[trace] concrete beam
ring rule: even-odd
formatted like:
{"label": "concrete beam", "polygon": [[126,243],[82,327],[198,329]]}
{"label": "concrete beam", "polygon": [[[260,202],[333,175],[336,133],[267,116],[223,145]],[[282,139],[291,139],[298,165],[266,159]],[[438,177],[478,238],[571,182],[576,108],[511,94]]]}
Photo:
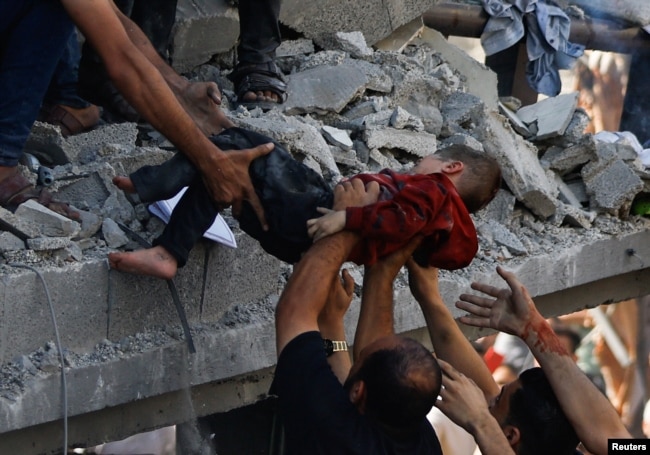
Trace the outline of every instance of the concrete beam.
{"label": "concrete beam", "polygon": [[[71,442],[97,443],[110,439],[119,439],[135,433],[252,403],[264,397],[269,385],[269,371],[276,361],[273,313],[269,312],[254,323],[242,324],[233,327],[195,327],[196,354],[189,354],[184,341],[173,341],[163,346],[108,362],[66,370],[68,386],[68,412],[70,416]],[[605,303],[611,303],[650,294],[650,231],[645,230],[607,238],[601,237],[560,251],[533,257],[513,259],[504,264],[509,270],[514,270],[528,287],[542,313],[548,316],[567,313]],[[0,399],[0,453],[25,453],[25,447],[41,444],[33,453],[42,453],[60,447],[62,407],[60,372],[38,376],[28,382],[19,396]],[[450,306],[461,292],[470,292],[469,283],[476,280],[503,285],[491,266],[478,263],[461,272],[445,272],[441,277],[441,289],[445,300]],[[426,339],[424,321],[402,275],[396,286],[396,330]],[[347,317],[348,339],[352,341],[358,313],[358,302],[354,302]],[[473,338],[485,334],[467,329],[466,334]],[[457,318],[461,313],[452,307],[452,312]],[[40,437],[46,433],[53,437]]]}
{"label": "concrete beam", "polygon": [[[590,18],[580,19],[572,18],[569,40],[584,45],[589,49],[626,53],[639,49],[650,49],[650,36],[639,27],[633,27],[623,28],[612,21]],[[461,4],[447,1],[439,3],[423,14],[424,24],[448,36],[460,36],[480,38],[488,18],[482,7],[478,5]]]}

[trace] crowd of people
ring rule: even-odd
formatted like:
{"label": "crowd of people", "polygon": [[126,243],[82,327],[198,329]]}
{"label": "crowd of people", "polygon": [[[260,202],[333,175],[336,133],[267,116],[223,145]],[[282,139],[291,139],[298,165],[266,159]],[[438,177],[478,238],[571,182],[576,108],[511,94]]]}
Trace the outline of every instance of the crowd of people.
{"label": "crowd of people", "polygon": [[[180,152],[171,162],[114,179],[117,186],[126,191],[137,192],[144,201],[164,198],[190,185],[166,230],[151,250],[110,254],[111,267],[127,272],[171,278],[186,261],[190,249],[219,211],[230,206],[243,227],[270,253],[295,265],[276,307],[277,366],[271,392],[278,397],[288,454],[456,454],[453,444],[444,447],[427,417],[434,407],[469,434],[483,455],[574,454],[578,448],[595,455],[608,454],[608,439],[632,437],[613,405],[575,363],[571,335],[555,329],[537,310],[525,287],[512,272],[497,268],[506,285],[502,289],[477,282],[471,286],[478,293],[461,295],[455,305],[468,313],[459,322],[506,333],[530,354],[519,366],[499,358],[502,377],[497,384],[489,365],[461,331],[441,297],[438,286],[438,268],[455,269],[469,265],[479,246],[470,214],[482,208],[494,197],[500,185],[500,172],[495,160],[462,147],[451,147],[424,158],[409,174],[389,170],[347,178],[333,189],[269,138],[236,128],[219,109],[221,96],[215,83],[191,83],[174,71],[166,60],[176,1],[135,0],[117,5],[110,0],[11,0],[0,3],[0,206],[11,208],[32,199],[75,220],[79,214],[43,189],[35,187],[16,169],[30,129],[37,118],[60,125],[64,134],[77,134],[99,122],[98,104],[122,118],[145,120],[167,137]],[[287,85],[273,58],[279,41],[279,1],[240,0],[239,63],[231,75],[240,104],[283,103]],[[418,341],[394,333],[392,292],[395,276],[406,265],[411,290],[426,319],[434,354]],[[354,282],[342,266],[348,259],[364,266],[361,308],[351,357],[342,320],[353,298]],[[86,48],[80,50],[74,26],[85,36]]]}

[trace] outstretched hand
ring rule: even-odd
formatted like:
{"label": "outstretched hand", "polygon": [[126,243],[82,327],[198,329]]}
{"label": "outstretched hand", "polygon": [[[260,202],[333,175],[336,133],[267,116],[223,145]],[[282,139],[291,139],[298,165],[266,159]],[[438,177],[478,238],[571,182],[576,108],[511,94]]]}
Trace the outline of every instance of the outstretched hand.
{"label": "outstretched hand", "polygon": [[538,319],[544,319],[537,310],[533,301],[524,285],[519,281],[514,273],[507,271],[497,266],[497,272],[508,284],[509,288],[499,288],[476,282],[471,285],[473,289],[493,297],[491,298],[468,294],[462,294],[456,304],[457,308],[467,311],[469,315],[461,317],[460,321],[470,326],[491,328],[521,337],[523,337],[530,323]]}
{"label": "outstretched hand", "polygon": [[206,186],[221,209],[232,205],[233,217],[238,218],[241,213],[243,201],[247,201],[255,212],[264,230],[269,229],[264,215],[264,210],[252,184],[248,170],[252,161],[271,152],[274,147],[273,143],[267,143],[251,149],[233,150],[216,159],[211,160],[208,165],[205,161],[200,169]]}

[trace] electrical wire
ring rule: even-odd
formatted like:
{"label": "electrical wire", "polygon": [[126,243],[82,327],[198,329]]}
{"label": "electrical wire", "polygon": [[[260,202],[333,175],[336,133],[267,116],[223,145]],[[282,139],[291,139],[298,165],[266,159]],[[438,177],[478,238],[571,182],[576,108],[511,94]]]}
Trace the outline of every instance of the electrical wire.
{"label": "electrical wire", "polygon": [[24,264],[14,263],[7,264],[12,267],[27,269],[34,272],[41,281],[45,292],[49,308],[54,329],[57,349],[59,353],[61,368],[62,396],[63,406],[63,424],[64,428],[63,445],[64,454],[67,450],[68,444],[68,406],[67,385],[65,371],[65,363],[64,356],[54,309],[48,287],[44,278],[40,272],[33,267]]}

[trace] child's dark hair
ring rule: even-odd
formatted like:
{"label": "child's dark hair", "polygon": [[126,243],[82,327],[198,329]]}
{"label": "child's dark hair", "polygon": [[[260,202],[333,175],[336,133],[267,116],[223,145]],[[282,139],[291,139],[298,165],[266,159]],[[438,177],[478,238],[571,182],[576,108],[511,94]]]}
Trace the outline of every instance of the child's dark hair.
{"label": "child's dark hair", "polygon": [[464,165],[464,170],[460,179],[456,184],[456,188],[470,213],[474,213],[486,206],[495,196],[501,186],[501,171],[498,162],[494,158],[483,152],[478,152],[462,144],[453,144],[435,152],[437,158],[448,161],[461,161]]}

